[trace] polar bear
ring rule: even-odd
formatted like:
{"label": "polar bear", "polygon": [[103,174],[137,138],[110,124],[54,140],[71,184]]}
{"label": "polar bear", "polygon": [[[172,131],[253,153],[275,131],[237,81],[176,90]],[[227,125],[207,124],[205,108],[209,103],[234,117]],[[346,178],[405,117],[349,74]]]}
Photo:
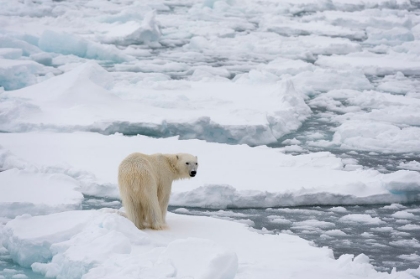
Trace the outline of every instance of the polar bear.
{"label": "polar bear", "polygon": [[139,229],[150,228],[157,230],[165,228],[165,219],[171,191],[172,182],[175,180],[193,177],[197,174],[198,163],[197,157],[190,154],[183,153],[175,154],[156,154],[148,155],[140,153],[133,153],[124,159],[120,164],[118,177],[120,193],[123,205],[126,211],[126,215]]}

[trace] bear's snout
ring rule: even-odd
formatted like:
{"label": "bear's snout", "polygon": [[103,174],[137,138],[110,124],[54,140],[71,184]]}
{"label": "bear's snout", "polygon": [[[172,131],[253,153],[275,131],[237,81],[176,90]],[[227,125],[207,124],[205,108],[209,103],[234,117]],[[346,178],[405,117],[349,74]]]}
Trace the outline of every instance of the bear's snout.
{"label": "bear's snout", "polygon": [[190,174],[191,177],[195,177],[195,176],[197,172],[195,171],[191,171]]}

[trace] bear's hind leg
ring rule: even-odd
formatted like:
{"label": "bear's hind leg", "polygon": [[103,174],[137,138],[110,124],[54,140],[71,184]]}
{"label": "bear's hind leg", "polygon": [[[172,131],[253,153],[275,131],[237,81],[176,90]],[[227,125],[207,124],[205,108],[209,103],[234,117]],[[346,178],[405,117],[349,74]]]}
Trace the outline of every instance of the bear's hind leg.
{"label": "bear's hind leg", "polygon": [[130,201],[127,206],[125,204],[124,206],[126,211],[129,218],[135,225],[138,229],[144,229],[146,228],[144,223],[145,221],[144,211],[141,205],[142,204],[137,201],[135,201],[131,196],[129,197]]}
{"label": "bear's hind leg", "polygon": [[142,207],[149,227],[156,230],[160,230],[164,228],[164,222],[162,219],[162,215],[157,196],[157,191],[152,189],[154,188],[152,187],[146,189],[148,193],[147,192],[148,199],[144,200],[143,199]]}

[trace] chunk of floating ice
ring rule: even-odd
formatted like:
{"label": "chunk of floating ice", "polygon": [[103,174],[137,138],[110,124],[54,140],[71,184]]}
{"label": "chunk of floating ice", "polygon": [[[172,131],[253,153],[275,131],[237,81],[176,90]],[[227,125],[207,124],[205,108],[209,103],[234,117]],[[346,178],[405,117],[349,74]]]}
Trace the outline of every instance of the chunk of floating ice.
{"label": "chunk of floating ice", "polygon": [[416,215],[413,214],[409,212],[405,211],[398,211],[394,213],[391,216],[395,218],[404,219],[411,219],[416,218]]}
{"label": "chunk of floating ice", "polygon": [[118,63],[132,60],[133,58],[127,55],[122,51],[112,45],[104,45],[84,39],[75,35],[65,33],[61,34],[50,30],[45,30],[39,39],[38,45],[41,49],[47,52],[52,52],[64,54],[71,54],[85,58],[103,60],[112,61]]}
{"label": "chunk of floating ice", "polygon": [[[266,147],[251,148],[245,145],[236,145],[218,144],[195,140],[180,141],[176,138],[156,139],[144,136],[130,137],[123,137],[119,135],[106,136],[95,133],[33,133],[29,136],[25,133],[0,133],[0,141],[5,150],[9,150],[29,163],[35,165],[42,164],[43,168],[52,172],[65,172],[79,181],[82,192],[91,195],[119,198],[115,172],[119,163],[127,154],[138,151],[138,145],[143,146],[142,151],[147,154],[158,153],[175,153],[184,150],[196,155],[213,167],[203,169],[199,174],[198,181],[194,179],[175,182],[171,199],[171,205],[223,209],[229,207],[271,207],[316,204],[363,204],[407,202],[419,199],[416,195],[412,195],[420,186],[419,173],[410,171],[401,171],[385,174],[372,170],[345,171],[341,160],[330,153],[324,152],[293,156],[281,153],[274,149]],[[8,168],[27,169],[25,165],[10,159],[6,161]],[[220,154],[224,154],[224,160],[220,160]],[[282,180],[281,184],[272,182]],[[311,210],[310,215],[317,211]],[[246,158],[251,160],[237,159]]]}
{"label": "chunk of floating ice", "polygon": [[420,171],[420,162],[414,161],[410,161],[405,163],[403,162],[401,162],[398,167],[398,168],[403,169],[411,170]]}
{"label": "chunk of floating ice", "polygon": [[381,218],[375,217],[371,217],[370,215],[366,214],[350,214],[344,216],[339,219],[340,222],[349,223],[358,223],[368,225],[378,225],[386,223],[380,219]]}
{"label": "chunk of floating ice", "polygon": [[1,48],[0,51],[0,57],[6,59],[19,59],[22,55],[22,49],[16,48]]}
{"label": "chunk of floating ice", "polygon": [[371,89],[372,85],[363,73],[359,71],[355,70],[346,71],[326,69],[321,69],[317,68],[314,72],[302,72],[291,78],[294,83],[297,90],[304,93],[308,95],[312,95],[316,93],[325,92],[335,89],[353,89],[357,88],[359,90]]}
{"label": "chunk of floating ice", "polygon": [[418,141],[420,137],[420,128],[416,127],[412,127],[400,128],[395,125],[387,123],[373,121],[369,122],[363,121],[351,120],[344,123],[336,129],[333,138],[333,143],[337,144],[346,149],[354,149],[370,151],[374,151],[388,153],[419,152],[420,148]]}
{"label": "chunk of floating ice", "polygon": [[406,225],[399,227],[398,226],[398,230],[409,231],[415,231],[420,230],[420,225],[410,224],[406,224]]}
{"label": "chunk of floating ice", "polygon": [[[112,133],[116,132],[157,134],[155,136],[172,136],[181,134],[185,138],[199,138],[211,141],[257,145],[272,143],[286,134],[299,128],[312,112],[305,102],[302,94],[295,90],[293,82],[289,80],[282,83],[252,87],[230,83],[196,83],[192,89],[187,91],[182,88],[175,88],[169,95],[167,90],[153,91],[148,90],[143,94],[134,96],[130,101],[120,100],[117,95],[107,90],[113,85],[111,75],[92,61],[78,67],[69,72],[33,86],[25,88],[8,95],[11,99],[24,98],[19,104],[35,105],[40,109],[36,115],[22,111],[15,113],[18,108],[12,109],[4,117],[9,120],[1,124],[4,130],[15,129],[19,130],[20,124],[29,123],[26,127],[49,126],[65,129],[85,129]],[[255,90],[259,90],[259,102],[255,104]],[[236,102],[239,95],[242,102]],[[225,94],[226,90],[232,90],[229,94]],[[12,124],[13,117],[17,125]],[[169,109],[175,113],[168,113]]]}
{"label": "chunk of floating ice", "polygon": [[51,54],[43,52],[41,52],[39,53],[33,54],[29,57],[33,60],[37,62],[46,66],[50,66],[52,65],[53,57]]}
{"label": "chunk of floating ice", "polygon": [[420,248],[420,243],[417,239],[413,238],[409,240],[408,239],[400,240],[393,241],[389,242],[389,245],[399,247],[409,247]]}
{"label": "chunk of floating ice", "polygon": [[382,207],[382,209],[391,209],[389,210],[403,209],[407,207],[405,206],[400,204],[394,203],[393,204]]}
{"label": "chunk of floating ice", "polygon": [[0,48],[10,48],[21,49],[23,55],[29,56],[29,55],[37,53],[42,51],[37,47],[23,40],[6,35],[0,34]]}
{"label": "chunk of floating ice", "polygon": [[307,220],[293,223],[293,227],[297,228],[301,227],[306,228],[310,228],[312,227],[325,229],[333,227],[335,227],[335,224],[330,222],[316,220],[312,219],[313,220]]}
{"label": "chunk of floating ice", "polygon": [[337,236],[335,237],[339,236],[338,237],[342,236],[346,236],[348,235],[344,232],[340,230],[334,229],[336,230],[329,230],[324,232],[324,234],[328,235],[329,236]]}
{"label": "chunk of floating ice", "polygon": [[0,209],[1,215],[11,218],[22,214],[29,213],[34,215],[45,214],[80,208],[83,196],[78,190],[79,182],[63,174],[51,174],[35,173],[13,169],[0,172],[0,204]]}
{"label": "chunk of floating ice", "polygon": [[262,64],[257,67],[257,69],[267,71],[279,76],[287,74],[291,75],[295,75],[301,72],[308,71],[312,71],[316,68],[313,64],[300,60],[296,60],[281,58],[277,58],[267,63],[269,64]]}
{"label": "chunk of floating ice", "polygon": [[368,39],[364,41],[364,43],[371,44],[378,44],[397,45],[403,43],[401,42],[413,41],[414,37],[411,31],[405,28],[397,27],[390,29],[386,30],[373,28],[369,27],[366,31],[368,35]]}
{"label": "chunk of floating ice", "polygon": [[0,84],[4,89],[9,90],[13,90],[28,86],[37,83],[37,76],[41,73],[45,73],[44,66],[33,61],[27,60],[21,60],[1,59],[0,57]]}
{"label": "chunk of floating ice", "polygon": [[358,53],[352,53],[347,55],[335,56],[337,55],[329,56],[319,56],[319,57],[315,64],[320,66],[338,69],[349,67],[363,71],[366,74],[374,76],[380,76],[394,74],[398,72],[409,75],[420,75],[420,67],[419,58],[416,56],[405,54],[392,53],[388,54],[376,54],[365,52]]}
{"label": "chunk of floating ice", "polygon": [[[52,244],[70,239],[73,235],[77,234],[96,213],[92,211],[69,211],[43,216],[37,216],[33,217],[27,216],[22,216],[8,222],[3,230],[4,237],[3,244],[8,250],[13,260],[22,266],[29,267],[36,262],[46,262],[51,260],[53,254],[50,248]],[[30,230],[26,229],[30,226]]]}
{"label": "chunk of floating ice", "polygon": [[369,230],[376,232],[392,232],[395,230],[391,227],[379,227],[377,228],[372,228]]}
{"label": "chunk of floating ice", "polygon": [[[308,273],[318,278],[325,278],[328,274],[336,278],[353,278],[354,276],[367,278],[392,277],[388,274],[375,271],[367,256],[344,255],[335,261],[332,251],[326,248],[319,248],[296,236],[287,234],[272,234],[264,228],[261,235],[252,231],[242,224],[204,217],[179,215],[168,213],[168,229],[163,231],[139,230],[129,220],[115,213],[98,211],[71,211],[45,216],[19,218],[11,221],[6,225],[3,236],[7,236],[3,240],[14,259],[25,258],[26,263],[32,263],[32,270],[48,277],[69,278],[105,279],[120,278],[165,278],[177,276],[192,277],[199,279],[226,279],[245,274],[251,278],[260,277],[270,279],[278,278],[278,274],[303,278],[307,278]],[[397,272],[395,276],[406,276],[407,272]],[[34,229],[27,230],[28,226]]]}
{"label": "chunk of floating ice", "polygon": [[406,94],[412,92],[416,92],[416,87],[417,89],[420,85],[420,81],[411,79],[409,77],[405,77],[403,73],[399,72],[398,72],[394,75],[390,75],[386,76],[382,79],[377,87],[377,89],[382,91],[389,92],[396,94]]}
{"label": "chunk of floating ice", "polygon": [[145,44],[158,41],[161,35],[159,27],[155,19],[155,13],[152,11],[145,15],[142,23],[138,23],[135,21],[129,21],[122,24],[116,25],[114,24],[105,35],[100,37],[100,40],[105,43],[112,43],[122,45]]}
{"label": "chunk of floating ice", "polygon": [[333,207],[329,209],[329,211],[338,212],[347,212],[347,209],[343,207],[339,206],[337,207]]}

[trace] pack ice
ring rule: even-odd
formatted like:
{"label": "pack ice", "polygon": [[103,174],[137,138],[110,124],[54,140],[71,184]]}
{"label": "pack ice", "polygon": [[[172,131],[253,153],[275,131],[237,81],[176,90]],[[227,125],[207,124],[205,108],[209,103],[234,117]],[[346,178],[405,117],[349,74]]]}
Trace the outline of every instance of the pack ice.
{"label": "pack ice", "polygon": [[[274,234],[250,229],[248,225],[202,216],[168,214],[168,229],[163,231],[139,230],[121,214],[123,209],[84,210],[89,199],[108,198],[118,205],[117,166],[131,152],[156,153],[192,153],[199,157],[200,169],[196,179],[174,183],[169,205],[218,209],[252,207],[259,208],[310,205],[335,205],[331,212],[346,212],[345,205],[420,202],[420,128],[419,55],[420,21],[418,0],[316,0],[254,1],[250,0],[134,1],[14,1],[0,0],[0,194],[0,264],[16,263],[26,272],[49,278],[242,278],[420,278],[420,268],[388,273],[376,271],[366,255],[343,255],[335,260],[332,249],[318,247],[288,232]],[[368,214],[345,214],[337,222],[355,225],[383,225],[383,220]],[[345,232],[334,228],[332,223],[312,218],[293,224],[303,228],[309,226],[329,229],[323,236],[347,237]],[[401,210],[391,216],[402,221],[399,234],[418,230],[418,225],[409,224],[415,214]],[[0,271],[0,278],[26,278],[24,274],[10,268]],[[389,245],[398,248],[419,245],[418,240],[392,240]],[[271,221],[279,224],[289,221],[273,214]],[[418,254],[402,256],[415,262]],[[388,232],[388,227],[375,228],[380,232]]]}

